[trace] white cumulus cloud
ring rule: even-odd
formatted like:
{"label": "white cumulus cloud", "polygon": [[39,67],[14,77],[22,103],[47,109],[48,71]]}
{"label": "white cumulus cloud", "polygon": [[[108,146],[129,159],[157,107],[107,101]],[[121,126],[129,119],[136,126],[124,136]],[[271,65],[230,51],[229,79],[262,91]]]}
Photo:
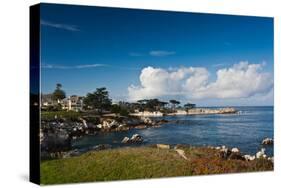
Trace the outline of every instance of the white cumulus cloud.
{"label": "white cumulus cloud", "polygon": [[194,99],[213,99],[247,98],[259,94],[267,94],[273,87],[273,78],[271,74],[263,71],[264,64],[250,64],[247,62],[241,62],[228,68],[220,69],[216,72],[216,78],[211,82],[209,71],[203,67],[183,67],[175,69],[170,69],[168,70],[160,68],[148,67],[142,69],[139,79],[140,79],[140,85],[136,86],[132,85],[128,87],[128,91],[129,99],[133,101],[141,99],[176,95]]}

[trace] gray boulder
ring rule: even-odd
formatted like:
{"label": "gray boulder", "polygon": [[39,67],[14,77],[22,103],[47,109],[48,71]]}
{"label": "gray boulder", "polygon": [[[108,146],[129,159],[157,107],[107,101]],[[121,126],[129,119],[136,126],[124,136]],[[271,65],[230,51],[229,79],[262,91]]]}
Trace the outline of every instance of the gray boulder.
{"label": "gray boulder", "polygon": [[138,134],[134,134],[131,138],[130,141],[134,143],[137,142],[142,142],[143,140],[142,136]]}
{"label": "gray boulder", "polygon": [[45,133],[44,134],[43,140],[41,142],[41,150],[44,151],[52,152],[65,151],[70,149],[71,147],[71,140],[68,133],[64,130],[58,130],[52,133],[51,132]]}
{"label": "gray boulder", "polygon": [[131,138],[127,137],[124,137],[122,141],[120,142],[123,143],[139,143],[143,142],[143,140],[142,136],[138,134],[134,134]]}
{"label": "gray boulder", "polygon": [[128,143],[130,139],[129,137],[124,137],[122,141],[120,142],[123,143]]}
{"label": "gray boulder", "polygon": [[264,140],[263,138],[262,145],[273,145],[273,141],[274,142],[272,138],[265,138]]}

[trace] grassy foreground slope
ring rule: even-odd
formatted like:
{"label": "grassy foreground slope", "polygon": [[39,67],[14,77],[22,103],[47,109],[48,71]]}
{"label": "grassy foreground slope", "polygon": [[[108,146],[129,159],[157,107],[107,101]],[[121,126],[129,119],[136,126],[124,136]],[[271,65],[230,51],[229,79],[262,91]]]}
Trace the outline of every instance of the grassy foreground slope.
{"label": "grassy foreground slope", "polygon": [[199,148],[189,147],[184,149],[187,159],[182,158],[174,149],[161,149],[150,147],[140,147],[136,148],[123,148],[99,151],[89,152],[77,157],[41,162],[41,184],[51,184],[70,183],[96,181],[118,180],[165,177],[184,176],[207,174],[232,173],[241,172],[264,171],[273,170],[273,164],[269,161],[262,159],[252,161],[232,160],[226,160],[218,157],[218,151],[207,148]]}

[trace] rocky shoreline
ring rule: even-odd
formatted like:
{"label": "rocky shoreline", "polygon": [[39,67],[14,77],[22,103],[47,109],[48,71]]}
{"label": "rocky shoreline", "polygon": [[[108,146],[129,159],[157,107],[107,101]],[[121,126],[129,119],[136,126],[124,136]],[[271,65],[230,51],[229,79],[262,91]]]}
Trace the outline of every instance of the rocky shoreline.
{"label": "rocky shoreline", "polygon": [[41,120],[40,139],[41,151],[43,154],[50,153],[63,152],[71,150],[71,141],[83,136],[88,135],[93,135],[105,132],[112,132],[127,131],[131,129],[135,129],[156,128],[160,127],[162,123],[167,123],[167,121],[163,119],[161,120],[153,120],[147,117],[104,117],[98,118],[98,122],[93,122],[85,117],[80,117],[78,121],[72,121],[64,119],[58,118],[54,118],[54,120],[47,121]]}
{"label": "rocky shoreline", "polygon": [[64,151],[69,149],[71,140],[86,135],[94,135],[100,132],[110,132],[127,131],[133,128],[138,129],[143,129],[151,127],[155,128],[160,127],[162,123],[167,123],[167,120],[164,119],[156,121],[148,117],[160,117],[166,115],[185,115],[208,114],[223,114],[236,113],[237,111],[233,108],[210,109],[208,108],[194,108],[187,111],[179,110],[173,113],[164,114],[158,111],[152,112],[147,112],[147,111],[135,113],[127,117],[123,116],[100,116],[96,117],[86,116],[84,117],[82,116],[77,119],[73,120],[72,119],[60,118],[56,116],[50,119],[45,120],[41,120],[40,137],[41,150],[49,152],[50,151]]}
{"label": "rocky shoreline", "polygon": [[[90,116],[81,116],[75,120],[67,119],[59,117],[55,117],[47,120],[45,119],[41,121],[40,137],[41,155],[41,159],[44,160],[59,158],[64,158],[81,155],[82,154],[89,151],[94,151],[114,148],[110,145],[106,144],[97,145],[92,147],[81,149],[72,149],[71,144],[73,140],[86,135],[94,135],[102,133],[112,132],[127,131],[131,129],[136,129],[157,128],[168,121],[164,119],[157,120],[144,116],[131,116],[127,117],[123,116],[99,116],[94,118]],[[238,148],[229,149],[224,146],[209,146],[209,148],[216,149],[221,151],[221,156],[225,158],[234,158],[246,160],[254,160],[262,157],[273,161],[273,158],[266,156],[264,147],[262,150],[258,151],[256,155],[241,154]],[[120,144],[130,146],[130,144],[142,144],[144,138],[138,134],[124,137],[123,140],[120,140]],[[261,143],[261,145],[273,145],[273,138],[265,138]],[[234,113],[233,109],[225,109],[219,112],[228,113]],[[173,148],[172,144],[164,147]],[[212,111],[209,113],[213,113],[216,111]],[[156,145],[164,145],[160,143]]]}
{"label": "rocky shoreline", "polygon": [[[237,148],[229,148],[223,145],[224,146],[210,146],[204,147],[210,149],[217,151],[217,156],[222,159],[227,160],[231,160],[252,161],[261,159],[270,161],[270,162],[274,163],[274,157],[272,156],[267,156],[265,152],[265,148],[263,148],[254,155],[245,154],[242,152]],[[116,149],[121,148],[122,147],[114,148],[110,145],[106,144],[100,144],[102,145],[97,145],[89,148],[83,149],[77,149],[68,151],[60,152],[51,152],[53,153],[41,152],[42,161],[43,160],[58,159],[74,157],[79,156],[85,153],[90,152],[94,152],[103,150]],[[158,144],[154,144],[152,145],[148,145],[144,147],[155,147],[159,149],[175,150],[179,155],[185,159],[187,158],[187,157],[183,150],[185,148],[205,148],[203,147],[198,147],[186,145],[178,144],[179,145]],[[125,141],[124,145],[125,144],[132,143],[136,143],[133,141]],[[141,139],[143,138],[139,138],[137,139]]]}
{"label": "rocky shoreline", "polygon": [[[246,153],[241,152],[239,148],[235,147],[233,148],[229,148],[224,145],[220,146],[203,146],[207,148],[218,151],[218,155],[221,159],[230,160],[255,161],[253,160],[264,159],[270,161],[274,164],[274,156],[267,156],[265,152],[267,150],[263,147],[254,155],[244,154]],[[112,145],[106,144],[102,144],[91,147],[82,149],[76,149],[68,151],[61,151],[53,152],[41,151],[41,159],[45,160],[50,159],[67,158],[81,155],[87,152],[90,152],[110,149],[114,149]],[[148,147],[155,147],[161,149],[174,149],[181,157],[186,158],[184,151],[180,148],[188,148],[186,147],[197,148],[194,146],[178,144],[176,145],[160,144],[156,144],[145,146]],[[142,136],[138,134],[134,134],[130,138],[126,136],[119,142],[125,146],[131,146],[131,144],[140,144],[145,140]],[[264,146],[268,145],[273,146],[273,138],[266,138],[262,140],[261,145]]]}

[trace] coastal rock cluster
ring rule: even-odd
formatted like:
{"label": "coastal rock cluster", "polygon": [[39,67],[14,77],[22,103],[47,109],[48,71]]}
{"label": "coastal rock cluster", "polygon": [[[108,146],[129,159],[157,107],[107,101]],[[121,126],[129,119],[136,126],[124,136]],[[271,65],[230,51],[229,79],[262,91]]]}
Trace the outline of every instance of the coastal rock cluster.
{"label": "coastal rock cluster", "polygon": [[[232,148],[230,149],[223,145],[224,146],[216,146],[218,147],[209,146],[208,148],[215,150],[219,151],[218,152],[217,154],[219,158],[226,160],[234,160],[251,161],[259,159],[262,159],[270,161],[273,163],[274,163],[274,157],[268,157],[265,153],[265,148],[263,148],[254,155],[249,155],[247,154],[243,155],[238,148]],[[184,151],[184,148],[188,147],[192,148],[192,146],[177,145],[173,147],[167,144],[156,144],[156,148],[163,149],[169,149],[173,148],[179,155],[181,157],[186,160],[188,160],[188,159]]]}
{"label": "coastal rock cluster", "polygon": [[240,160],[244,160],[243,156],[240,154],[240,150],[238,148],[234,148],[230,149],[225,146],[221,146],[223,147],[217,147],[215,148],[220,151],[219,152],[218,154],[220,158],[225,159],[231,159]]}
{"label": "coastal rock cluster", "polygon": [[[216,146],[218,147],[209,146],[208,148],[212,149],[217,151],[217,156],[222,159],[227,160],[234,160],[251,161],[259,159],[262,159],[270,161],[274,164],[274,157],[268,157],[265,152],[266,150],[267,149],[263,148],[254,155],[244,154],[241,153],[239,149],[234,147],[230,149],[223,145],[224,146]],[[112,146],[108,144],[102,144],[98,145],[82,149],[67,150],[63,151],[51,152],[42,151],[41,154],[42,159],[63,158],[70,158],[68,157],[78,156],[86,152],[103,150],[112,148]],[[187,157],[183,149],[187,147],[194,148],[193,146],[177,145],[173,147],[171,145],[167,144],[157,144],[151,146],[159,149],[163,149],[168,150],[172,149],[177,152],[179,156],[186,160],[188,160],[188,155]],[[142,143],[144,139],[143,138],[140,134],[135,134],[130,137],[132,138],[126,137],[125,136],[121,142],[121,143],[126,144],[138,144]]]}
{"label": "coastal rock cluster", "polygon": [[134,134],[131,138],[127,137],[124,137],[122,141],[120,142],[124,144],[133,143],[139,143],[143,142],[143,137],[138,134]]}
{"label": "coastal rock cluster", "polygon": [[266,149],[265,148],[261,148],[260,152],[259,150],[255,155],[248,155],[250,154],[243,155],[241,154],[239,149],[238,148],[234,148],[230,149],[225,146],[219,146],[217,147],[209,147],[212,149],[218,150],[219,152],[218,154],[220,158],[224,159],[228,159],[228,160],[232,159],[237,160],[241,160],[252,161],[256,159],[266,159],[271,161],[272,163],[274,158],[272,157],[268,157],[265,153]]}
{"label": "coastal rock cluster", "polygon": [[71,139],[69,135],[66,130],[62,129],[50,129],[47,133],[41,132],[40,134],[41,146],[41,150],[44,151],[48,151],[52,152],[63,151],[68,150],[71,146]]}
{"label": "coastal rock cluster", "polygon": [[266,138],[262,141],[262,145],[273,145],[273,139],[271,138]]}
{"label": "coastal rock cluster", "polygon": [[[125,131],[133,128],[142,129],[152,127],[158,127],[162,124],[168,122],[164,120],[156,121],[151,119],[147,117],[119,118],[105,117],[107,118],[100,118],[99,123],[95,123],[79,117],[79,121],[68,121],[61,119],[54,118],[54,120],[50,121],[41,121],[40,137],[41,151],[50,152],[55,152],[66,151],[71,149],[71,141],[76,139],[79,137],[90,134],[92,135],[97,134],[100,132]],[[128,141],[131,142],[141,142],[140,136],[135,136]]]}

